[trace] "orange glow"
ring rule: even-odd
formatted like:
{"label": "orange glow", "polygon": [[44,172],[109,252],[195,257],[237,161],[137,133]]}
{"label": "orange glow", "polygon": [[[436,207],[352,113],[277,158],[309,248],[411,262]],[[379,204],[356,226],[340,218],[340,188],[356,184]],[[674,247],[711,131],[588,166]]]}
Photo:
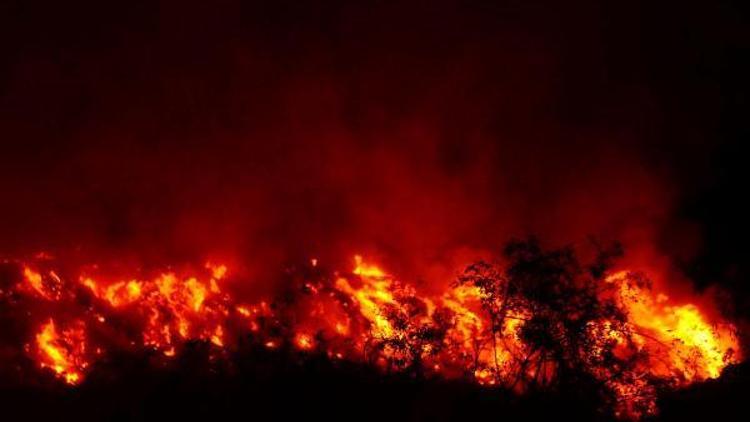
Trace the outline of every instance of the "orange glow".
{"label": "orange glow", "polygon": [[217,264],[207,263],[205,267],[211,270],[212,278],[216,280],[220,280],[226,277],[228,269],[226,265],[221,264]]}
{"label": "orange glow", "polygon": [[[100,327],[125,320],[139,328],[140,338],[128,338],[132,347],[152,348],[168,359],[177,355],[186,341],[204,341],[219,351],[233,348],[237,337],[248,333],[264,348],[275,350],[287,345],[310,354],[319,351],[331,358],[370,362],[386,370],[400,370],[415,364],[446,378],[470,377],[479,385],[500,386],[520,393],[532,386],[552,385],[560,364],[528,341],[529,330],[534,330],[535,307],[533,302],[516,298],[511,307],[506,309],[508,297],[475,284],[453,284],[438,294],[424,295],[357,254],[351,272],[336,272],[329,278],[310,278],[300,282],[300,297],[281,312],[277,302],[263,300],[253,303],[238,304],[221,288],[228,272],[224,264],[207,264],[198,272],[163,271],[149,277],[138,276],[116,281],[105,275],[85,274],[78,278],[78,288],[92,297],[93,305],[82,309],[71,286],[53,270],[41,273],[23,265],[21,292],[47,301],[64,303],[68,312],[81,318],[61,331],[52,318],[35,332],[35,358],[41,367],[50,369],[68,384],[82,383],[90,359],[104,355],[108,347],[98,344],[92,357],[87,356],[86,320]],[[601,301],[612,300],[622,313],[586,322],[584,333],[586,346],[577,351],[588,372],[614,394],[617,402],[615,412],[622,417],[633,418],[656,413],[656,388],[650,378],[675,388],[720,376],[724,368],[741,360],[735,326],[714,318],[696,303],[675,303],[665,293],[654,291],[640,274],[621,270],[601,279]],[[612,369],[603,364],[610,355],[621,362],[636,362],[627,368],[627,376],[613,377]],[[311,268],[319,264],[313,259]]]}
{"label": "orange glow", "polygon": [[307,334],[301,333],[296,336],[295,341],[295,345],[296,343],[297,347],[303,350],[309,350],[313,348],[313,340],[311,336]]}
{"label": "orange glow", "polygon": [[211,342],[215,345],[219,347],[223,347],[224,345],[224,341],[223,339],[224,335],[222,327],[220,325],[216,327],[216,328],[213,335],[211,337]]}
{"label": "orange glow", "polygon": [[72,328],[59,333],[54,322],[51,318],[47,323],[42,326],[36,336],[36,342],[38,350],[39,362],[41,367],[51,369],[68,384],[77,384],[82,380],[83,372],[89,363],[85,360],[86,347],[84,327]]}
{"label": "orange glow", "polygon": [[392,280],[378,267],[364,263],[361,256],[355,255],[355,262],[356,266],[352,273],[360,276],[362,287],[354,288],[346,278],[340,278],[336,280],[336,287],[341,291],[350,295],[359,306],[361,314],[372,324],[371,328],[374,337],[385,338],[394,336],[394,331],[389,320],[382,311],[386,305],[396,306],[392,291]]}
{"label": "orange glow", "polygon": [[143,330],[143,344],[163,351],[166,356],[173,356],[175,339],[179,338],[185,340],[196,339],[207,340],[219,347],[224,347],[224,320],[228,311],[225,300],[217,281],[226,275],[227,269],[225,265],[206,265],[210,272],[210,279],[204,282],[195,276],[180,276],[174,272],[163,273],[149,280],[139,280],[119,281],[109,284],[98,283],[93,277],[80,277],[81,284],[88,288],[92,294],[114,308],[129,307],[134,312],[145,316],[146,325]]}
{"label": "orange glow", "polygon": [[353,273],[364,277],[373,278],[381,278],[385,277],[385,273],[380,269],[376,266],[365,263],[361,255],[354,255],[355,265],[356,263]]}
{"label": "orange glow", "polygon": [[24,267],[24,274],[26,281],[30,284],[33,289],[42,295],[46,297],[46,293],[42,284],[42,277],[39,273],[32,270],[28,267]]}
{"label": "orange glow", "polygon": [[655,358],[650,370],[655,375],[676,377],[676,382],[682,383],[719,377],[723,368],[728,364],[738,362],[739,345],[733,327],[727,324],[709,324],[705,316],[695,304],[670,305],[668,297],[662,294],[654,295],[636,284],[627,273],[617,273],[609,278],[609,282],[620,283],[620,300],[628,312],[636,337],[638,346],[649,350]]}
{"label": "orange glow", "polygon": [[60,295],[60,287],[61,281],[58,275],[54,271],[50,271],[46,278],[40,273],[31,269],[30,267],[23,267],[23,275],[28,287],[29,287],[36,293],[45,299],[52,300],[58,299]]}

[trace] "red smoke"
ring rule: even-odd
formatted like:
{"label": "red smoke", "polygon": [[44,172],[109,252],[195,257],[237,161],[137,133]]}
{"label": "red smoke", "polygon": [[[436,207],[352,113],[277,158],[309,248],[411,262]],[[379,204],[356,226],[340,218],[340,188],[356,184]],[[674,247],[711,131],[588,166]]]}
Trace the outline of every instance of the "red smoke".
{"label": "red smoke", "polygon": [[[673,144],[654,133],[661,121],[647,86],[603,92],[605,72],[618,73],[600,52],[607,39],[592,16],[567,9],[580,23],[561,40],[559,27],[531,20],[532,10],[514,10],[515,20],[499,26],[478,12],[446,3],[435,7],[426,20],[418,8],[349,6],[331,17],[318,10],[320,22],[304,21],[279,9],[233,9],[211,12],[181,6],[164,14],[148,10],[121,14],[121,25],[93,25],[105,47],[46,22],[59,38],[36,49],[17,49],[7,75],[3,103],[11,107],[1,122],[3,138],[17,140],[2,159],[0,185],[7,200],[0,221],[2,250],[34,252],[44,250],[146,262],[217,258],[240,263],[259,284],[272,277],[263,271],[313,256],[335,262],[355,250],[375,256],[405,277],[444,278],[470,259],[496,250],[505,239],[530,233],[559,244],[582,241],[588,235],[623,241],[631,256],[643,254],[646,261],[693,251],[695,229],[672,230],[684,224],[673,216],[684,183],[679,169],[664,168],[661,147]],[[684,147],[685,160],[701,165],[694,147]],[[273,26],[254,16],[260,12],[279,17]],[[153,22],[135,34],[125,29],[137,22]],[[51,59],[61,44],[66,49],[59,61]]]}

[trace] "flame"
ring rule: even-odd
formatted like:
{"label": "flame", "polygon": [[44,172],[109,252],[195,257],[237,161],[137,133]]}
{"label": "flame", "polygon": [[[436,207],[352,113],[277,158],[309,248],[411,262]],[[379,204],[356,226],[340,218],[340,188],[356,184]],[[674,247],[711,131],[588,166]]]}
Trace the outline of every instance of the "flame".
{"label": "flame", "polygon": [[384,271],[377,267],[377,266],[365,263],[361,255],[355,255],[354,258],[355,263],[355,267],[352,273],[358,275],[371,279],[383,279],[386,275]]}
{"label": "flame", "polygon": [[620,272],[609,277],[608,281],[620,284],[620,299],[627,311],[635,332],[639,348],[648,349],[655,358],[650,367],[651,374],[662,376],[672,376],[681,383],[719,377],[723,368],[729,363],[738,361],[735,355],[739,349],[738,340],[731,325],[727,324],[710,324],[707,318],[695,304],[672,305],[665,294],[655,295],[637,284],[627,272]]}
{"label": "flame", "polygon": [[397,305],[392,292],[392,280],[378,267],[364,263],[361,256],[356,254],[353,274],[359,275],[362,286],[355,289],[346,278],[337,278],[336,287],[341,291],[350,295],[359,306],[361,314],[371,323],[374,337],[386,338],[394,336],[394,329],[383,311],[387,305]]}
{"label": "flame", "polygon": [[28,267],[25,267],[23,272],[26,280],[32,288],[42,296],[47,297],[47,294],[42,283],[42,278],[41,274],[33,270]]}
{"label": "flame", "polygon": [[297,347],[303,350],[309,350],[313,348],[314,344],[312,337],[308,334],[304,333],[299,333],[295,338],[295,343]]}
{"label": "flame", "polygon": [[[561,363],[530,343],[528,338],[538,326],[536,312],[544,312],[529,301],[513,300],[504,292],[493,292],[480,284],[455,283],[438,295],[424,295],[357,254],[351,272],[310,278],[301,283],[301,295],[281,313],[276,302],[236,303],[221,285],[227,280],[228,268],[225,264],[207,263],[197,272],[162,271],[150,277],[138,276],[115,279],[104,274],[90,274],[91,267],[74,279],[95,301],[82,309],[77,290],[55,271],[37,271],[24,264],[19,292],[65,307],[68,323],[61,325],[56,316],[37,326],[34,357],[41,368],[49,368],[68,385],[82,382],[92,359],[97,359],[119,343],[97,345],[90,357],[86,326],[124,320],[137,328],[138,338],[126,337],[125,344],[158,350],[166,360],[177,355],[185,341],[204,341],[218,351],[234,347],[237,337],[250,332],[262,347],[275,350],[286,344],[300,351],[324,353],[331,358],[373,363],[386,370],[400,370],[417,366],[430,373],[449,378],[470,378],[480,385],[500,386],[523,393],[530,385],[545,386],[553,383]],[[740,361],[739,343],[734,325],[712,318],[695,303],[675,303],[665,293],[653,291],[643,276],[631,271],[619,271],[602,278],[600,301],[612,299],[623,315],[588,321],[585,326],[585,346],[576,351],[588,372],[615,395],[617,416],[631,418],[657,413],[655,379],[677,388],[706,379],[717,378],[727,366]],[[618,361],[620,373],[605,364],[610,355]],[[543,327],[554,332],[564,333],[564,327]],[[312,260],[310,268],[320,268],[317,258]]]}
{"label": "flame", "polygon": [[73,385],[77,384],[82,380],[83,372],[89,363],[85,360],[86,346],[85,330],[81,327],[73,328],[58,333],[54,320],[50,319],[47,323],[43,324],[36,336],[36,342],[38,349],[39,363],[41,367],[51,369],[69,384]]}
{"label": "flame", "polygon": [[224,329],[222,325],[228,311],[225,301],[217,282],[225,276],[227,269],[225,265],[207,265],[211,275],[208,280],[201,281],[198,277],[189,275],[181,276],[173,272],[163,273],[149,280],[139,280],[119,281],[109,284],[99,283],[91,276],[81,277],[81,283],[97,297],[113,308],[127,307],[130,311],[143,316],[146,321],[142,336],[144,344],[163,351],[167,356],[174,355],[174,346],[177,339],[189,340],[194,339],[207,340],[218,346],[224,346]]}
{"label": "flame", "polygon": [[222,264],[215,264],[208,262],[206,266],[211,272],[212,278],[215,280],[219,280],[223,279],[226,275],[228,270],[227,266]]}
{"label": "flame", "polygon": [[61,294],[61,286],[62,282],[59,276],[53,271],[49,271],[46,276],[45,276],[27,266],[23,267],[23,276],[29,288],[44,299],[51,300],[59,299]]}

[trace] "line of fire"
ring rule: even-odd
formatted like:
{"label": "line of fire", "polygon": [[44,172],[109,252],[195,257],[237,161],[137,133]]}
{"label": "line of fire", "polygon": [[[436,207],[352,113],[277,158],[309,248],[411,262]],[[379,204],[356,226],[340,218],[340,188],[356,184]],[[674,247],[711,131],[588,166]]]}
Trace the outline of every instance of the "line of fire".
{"label": "line of fire", "polygon": [[728,366],[742,361],[736,326],[718,316],[716,310],[692,302],[672,300],[667,292],[657,290],[648,275],[637,268],[620,268],[617,261],[623,250],[617,245],[597,251],[591,262],[581,262],[572,248],[545,250],[533,239],[508,242],[501,257],[491,262],[480,261],[469,265],[441,293],[424,294],[364,257],[354,254],[350,268],[333,270],[315,258],[288,271],[284,296],[247,303],[235,300],[225,285],[241,282],[232,278],[232,269],[219,262],[177,269],[136,271],[120,279],[108,273],[105,266],[88,265],[72,269],[45,253],[26,261],[7,260],[2,264],[3,282],[0,298],[3,309],[24,315],[25,343],[16,346],[38,371],[50,373],[72,388],[86,382],[86,378],[113,353],[152,353],[162,361],[175,360],[187,343],[202,342],[210,349],[210,360],[226,360],[244,341],[252,347],[314,355],[371,366],[383,372],[397,371],[421,378],[464,379],[489,388],[502,388],[520,394],[554,388],[579,377],[599,384],[601,397],[612,416],[633,420],[657,414],[658,392],[718,378]]}

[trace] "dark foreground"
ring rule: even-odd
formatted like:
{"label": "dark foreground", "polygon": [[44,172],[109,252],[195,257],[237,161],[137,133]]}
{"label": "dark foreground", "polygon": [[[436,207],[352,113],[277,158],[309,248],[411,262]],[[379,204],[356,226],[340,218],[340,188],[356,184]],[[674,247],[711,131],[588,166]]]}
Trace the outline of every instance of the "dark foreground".
{"label": "dark foreground", "polygon": [[[507,392],[466,383],[422,378],[404,374],[384,375],[361,365],[331,361],[323,357],[300,356],[294,353],[261,351],[212,360],[202,345],[195,345],[173,361],[164,363],[156,356],[129,356],[115,357],[97,367],[80,386],[73,388],[65,386],[50,376],[41,375],[34,379],[1,380],[0,403],[5,420],[74,420],[78,421],[101,420],[116,421],[149,420],[177,421],[182,420],[325,420],[387,421],[558,420],[610,420],[613,416],[601,407],[596,392],[583,385],[563,388],[559,391],[518,396]],[[663,395],[659,405],[661,412],[657,419],[673,421],[700,420],[713,421],[746,420],[749,388],[747,363],[727,370],[720,380],[699,384],[687,389]]]}

